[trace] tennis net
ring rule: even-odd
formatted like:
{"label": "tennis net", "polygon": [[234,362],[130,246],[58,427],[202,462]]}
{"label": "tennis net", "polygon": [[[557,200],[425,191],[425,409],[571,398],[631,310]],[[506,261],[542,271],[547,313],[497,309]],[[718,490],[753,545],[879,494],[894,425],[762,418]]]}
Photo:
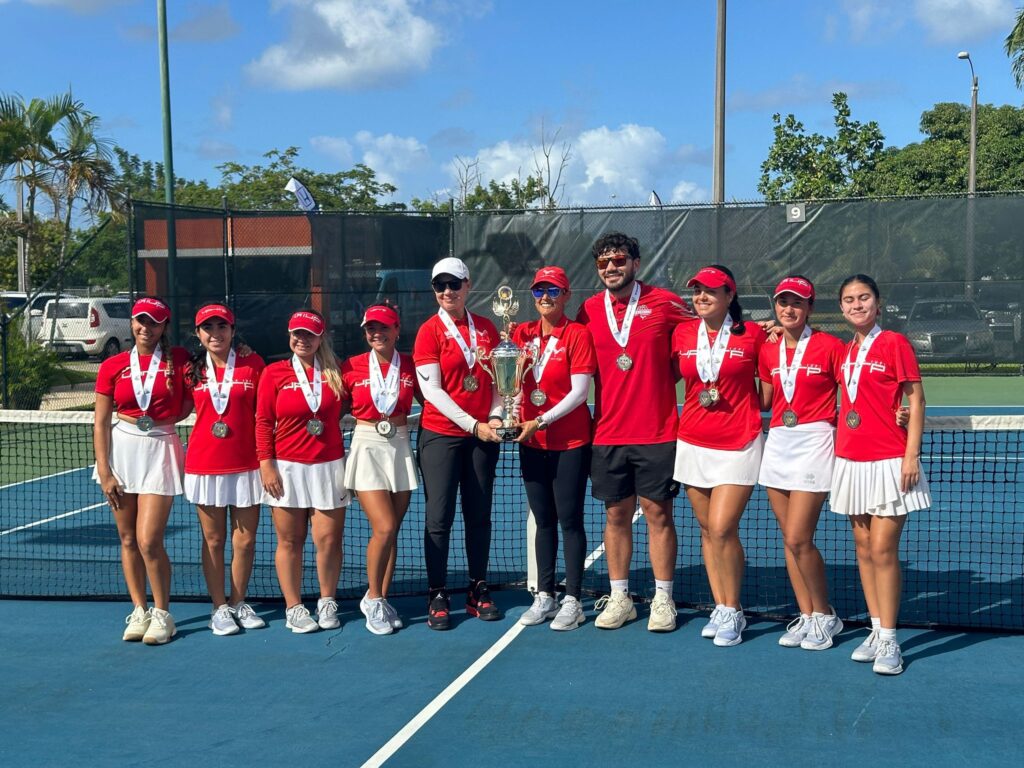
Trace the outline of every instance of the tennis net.
{"label": "tennis net", "polygon": [[[911,515],[903,536],[904,591],[901,624],[1024,631],[1024,416],[929,417],[923,447],[923,463],[931,484],[933,508]],[[92,477],[92,414],[0,411],[0,597],[123,598],[126,593],[121,573],[119,542],[113,519]],[[781,536],[762,487],[757,487],[744,515],[740,534],[746,553],[743,599],[746,611],[780,618],[796,611],[786,572]],[[495,489],[489,580],[495,585],[526,588],[528,580],[527,503],[520,478],[516,448],[503,446]],[[826,561],[833,604],[842,617],[862,621],[866,616],[848,522],[825,507],[815,539]],[[172,600],[207,599],[200,561],[201,536],[194,509],[182,498],[174,500],[165,542],[173,564]],[[681,496],[674,505],[680,545],[674,595],[683,604],[706,608],[712,601],[701,559],[700,536],[687,501]],[[399,554],[392,594],[422,594],[427,588],[423,555],[423,494],[417,490],[399,535]],[[370,528],[356,502],[347,514],[340,598],[356,598],[365,590],[365,548]],[[257,539],[256,561],[248,595],[253,599],[280,599],[272,558],[275,542],[268,509],[264,509]],[[588,497],[586,518],[590,555],[584,583],[587,593],[600,594],[607,590],[607,573],[601,545],[604,506]],[[635,521],[631,591],[643,598],[653,595],[645,523]],[[452,538],[449,586],[459,589],[467,580],[461,519],[457,516]],[[304,593],[317,595],[312,544],[306,551]],[[179,430],[186,441],[191,426],[186,421]]]}

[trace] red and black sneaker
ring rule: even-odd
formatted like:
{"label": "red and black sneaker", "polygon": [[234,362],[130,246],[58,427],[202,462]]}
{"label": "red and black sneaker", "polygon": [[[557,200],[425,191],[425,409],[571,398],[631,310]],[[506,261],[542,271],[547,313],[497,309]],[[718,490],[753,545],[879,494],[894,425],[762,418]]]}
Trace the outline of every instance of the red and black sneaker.
{"label": "red and black sneaker", "polygon": [[428,613],[427,624],[430,629],[443,631],[450,629],[450,603],[448,595],[445,590],[437,590],[428,601]]}
{"label": "red and black sneaker", "polygon": [[501,617],[497,607],[491,597],[487,583],[483,579],[470,584],[466,600],[466,609],[468,614],[486,621],[500,620]]}

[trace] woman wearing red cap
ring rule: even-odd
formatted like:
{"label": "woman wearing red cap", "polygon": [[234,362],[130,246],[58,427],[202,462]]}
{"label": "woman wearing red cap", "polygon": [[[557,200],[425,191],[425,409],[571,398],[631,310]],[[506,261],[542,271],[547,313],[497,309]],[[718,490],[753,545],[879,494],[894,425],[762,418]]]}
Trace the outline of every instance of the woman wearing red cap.
{"label": "woman wearing red cap", "polygon": [[762,347],[759,359],[762,405],[772,413],[758,483],[767,487],[767,495],[783,535],[787,570],[801,614],[778,641],[783,647],[798,647],[808,650],[823,650],[832,646],[834,638],[844,627],[830,604],[824,562],[814,543],[814,534],[824,502],[830,489],[835,454],[836,394],[844,352],[843,341],[808,325],[815,301],[814,285],[800,274],[783,279],[774,290],[775,315],[784,332]]}
{"label": "woman wearing red cap", "polygon": [[[522,432],[519,436],[521,470],[529,503],[537,525],[535,539],[538,569],[538,592],[532,605],[519,620],[522,625],[536,625],[552,618],[552,630],[573,630],[584,622],[581,594],[586,544],[584,504],[591,457],[591,414],[586,402],[596,365],[593,339],[587,327],[564,316],[570,294],[569,281],[561,267],[543,267],[536,273],[531,289],[540,319],[516,326],[512,339],[520,346],[532,346],[535,350],[535,366],[524,376],[520,411]],[[555,599],[555,575],[559,525],[561,529],[566,572],[565,595],[560,608]]]}
{"label": "woman wearing red cap", "polygon": [[[842,371],[841,401],[831,496],[832,511],[850,516],[862,586],[872,624],[870,635],[852,653],[854,661],[873,662],[873,672],[894,676],[903,672],[903,661],[896,633],[902,581],[899,558],[899,542],[908,514],[931,506],[928,484],[919,460],[923,433],[925,400],[918,364],[910,340],[898,333],[881,329],[876,320],[881,312],[878,285],[868,275],[854,274],[842,282],[839,293],[841,311],[855,335],[845,354]],[[909,406],[909,420],[906,430],[895,424],[891,414],[898,410],[905,396]]]}
{"label": "woman wearing red cap", "polygon": [[377,304],[366,309],[362,324],[370,351],[350,358],[340,367],[344,389],[351,400],[351,411],[357,422],[353,432],[346,462],[345,486],[355,492],[359,502],[371,525],[372,533],[366,548],[368,589],[360,604],[369,631],[378,635],[389,634],[403,626],[402,619],[386,599],[396,565],[398,530],[408,508],[412,491],[418,487],[407,419],[418,391],[413,357],[397,352],[400,323],[397,311],[391,305]]}
{"label": "woman wearing red cap", "polygon": [[486,583],[490,544],[492,494],[500,440],[495,428],[500,425],[502,405],[493,383],[477,360],[478,349],[489,351],[500,341],[494,323],[465,309],[470,287],[469,270],[461,260],[449,256],[436,263],[432,271],[432,284],[439,307],[437,315],[424,322],[417,333],[413,355],[424,401],[417,451],[426,499],[425,556],[428,578],[428,627],[437,630],[449,629],[450,600],[447,589],[449,542],[459,493],[465,528],[465,542],[470,584],[466,602],[467,613],[487,621],[501,618]]}
{"label": "woman wearing red cap", "polygon": [[[121,559],[128,590],[135,607],[127,619],[123,639],[156,645],[168,642],[177,632],[169,609],[171,564],[163,543],[173,497],[182,493],[183,448],[174,426],[190,408],[189,395],[182,376],[189,354],[182,347],[171,347],[166,331],[171,312],[162,300],[144,297],[133,304],[131,325],[135,347],[104,360],[97,375],[94,424],[95,478],[100,485],[115,517],[121,545]],[[147,576],[155,607],[147,609]],[[118,419],[111,427],[111,416],[116,412]]]}
{"label": "woman wearing red cap", "polygon": [[733,275],[725,266],[711,265],[700,269],[686,284],[693,289],[693,306],[698,318],[681,324],[673,332],[672,349],[677,358],[678,371],[685,384],[685,397],[678,427],[674,479],[683,484],[701,530],[703,558],[716,606],[707,625],[702,630],[702,637],[713,638],[716,646],[739,645],[746,623],[740,600],[744,554],[737,527],[756,480],[762,452],[762,441],[758,386],[755,378],[758,357],[766,334],[756,323],[744,322]]}
{"label": "woman wearing red cap", "polygon": [[[256,455],[255,420],[257,385],[265,364],[257,354],[238,354],[234,345],[235,316],[229,308],[220,304],[208,304],[199,309],[195,318],[195,331],[202,347],[193,356],[186,370],[185,382],[192,394],[197,416],[189,441],[185,464],[185,497],[196,505],[203,535],[202,566],[213,607],[209,626],[215,635],[233,635],[241,628],[252,629],[264,627],[265,623],[245,600],[248,583],[252,570],[262,491],[258,460]],[[227,537],[227,509],[231,507],[231,532],[232,554],[230,602],[225,594],[225,544]]]}
{"label": "woman wearing red cap", "polygon": [[[343,392],[339,365],[326,336],[324,318],[314,310],[301,310],[291,316],[288,327],[292,358],[268,365],[259,380],[256,417],[256,443],[264,492],[263,502],[271,506],[277,541],[275,563],[286,606],[286,627],[298,634],[339,627],[336,593],[341,568],[345,510],[350,498],[344,486],[345,461],[340,423]],[[301,601],[303,549],[310,524],[315,548],[320,595],[315,622]]]}

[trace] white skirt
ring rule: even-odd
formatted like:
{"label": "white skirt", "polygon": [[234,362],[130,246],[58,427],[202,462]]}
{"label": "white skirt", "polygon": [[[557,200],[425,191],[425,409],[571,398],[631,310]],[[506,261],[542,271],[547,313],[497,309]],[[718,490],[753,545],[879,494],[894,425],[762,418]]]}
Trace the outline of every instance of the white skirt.
{"label": "white skirt", "polygon": [[[183,492],[182,478],[184,462],[184,452],[182,443],[172,425],[157,427],[145,433],[129,422],[116,421],[112,427],[109,462],[111,470],[124,493],[175,496]],[[94,466],[93,478],[99,484],[98,473]]]}
{"label": "white skirt", "polygon": [[765,443],[758,481],[759,485],[789,491],[830,492],[835,456],[834,440],[835,428],[825,421],[816,421],[791,427],[779,426],[770,429]]}
{"label": "white skirt", "polygon": [[277,459],[276,463],[283,487],[283,498],[276,499],[264,491],[261,500],[269,506],[293,508],[312,509],[326,511],[348,506],[351,497],[344,485],[345,457],[333,461],[308,464]]}
{"label": "white skirt", "polygon": [[681,484],[701,488],[711,488],[728,484],[750,486],[756,485],[762,455],[763,435],[758,435],[740,450],[722,450],[698,446],[677,439],[673,479]]}
{"label": "white skirt", "polygon": [[418,488],[415,464],[412,453],[408,426],[396,427],[395,434],[390,438],[379,435],[374,426],[357,424],[354,429],[346,462],[344,484],[346,488],[356,491],[386,490],[391,492],[410,491]]}
{"label": "white skirt", "polygon": [[225,507],[230,506],[238,508],[250,507],[261,503],[263,492],[259,470],[250,470],[237,473],[225,474],[200,474],[186,473],[184,485],[186,498],[192,503],[206,506]]}
{"label": "white skirt", "polygon": [[909,493],[903,493],[900,486],[902,459],[896,458],[873,461],[857,461],[836,457],[833,478],[830,505],[834,512],[845,515],[855,515],[898,516],[930,507],[931,502],[928,482],[922,467],[919,482]]}

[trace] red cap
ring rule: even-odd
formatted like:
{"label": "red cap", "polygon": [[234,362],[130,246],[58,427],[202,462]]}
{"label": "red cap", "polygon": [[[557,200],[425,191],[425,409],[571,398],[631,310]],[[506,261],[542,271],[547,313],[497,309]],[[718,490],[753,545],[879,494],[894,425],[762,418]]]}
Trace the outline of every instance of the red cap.
{"label": "red cap", "polygon": [[365,311],[361,325],[365,327],[369,322],[378,322],[388,326],[399,327],[399,318],[398,314],[392,307],[384,305],[375,305],[370,307]]}
{"label": "red cap", "polygon": [[798,277],[787,277],[780,282],[776,287],[773,293],[773,298],[777,298],[781,293],[792,293],[802,298],[809,300],[813,300],[815,295],[813,285],[805,279]]}
{"label": "red cap", "polygon": [[530,288],[542,283],[548,283],[558,287],[564,290],[569,290],[570,286],[568,278],[565,272],[562,268],[555,266],[546,266],[539,269],[536,273]]}
{"label": "red cap", "polygon": [[131,317],[135,318],[141,315],[146,315],[150,317],[158,323],[163,323],[169,320],[171,313],[169,308],[165,303],[158,299],[154,298],[143,298],[136,301],[133,306],[131,312]]}
{"label": "red cap", "polygon": [[195,326],[197,327],[206,321],[212,318],[220,318],[226,321],[230,325],[235,326],[235,318],[233,312],[227,307],[221,304],[209,304],[200,308],[195,317]]}
{"label": "red cap", "polygon": [[297,311],[290,318],[288,326],[288,331],[303,330],[307,331],[317,336],[321,336],[324,331],[324,321],[320,316],[314,313],[306,311]]}
{"label": "red cap", "polygon": [[708,266],[701,269],[686,283],[687,287],[692,287],[698,283],[713,289],[725,286],[730,289],[733,293],[736,293],[736,286],[734,280],[725,272],[717,268]]}

